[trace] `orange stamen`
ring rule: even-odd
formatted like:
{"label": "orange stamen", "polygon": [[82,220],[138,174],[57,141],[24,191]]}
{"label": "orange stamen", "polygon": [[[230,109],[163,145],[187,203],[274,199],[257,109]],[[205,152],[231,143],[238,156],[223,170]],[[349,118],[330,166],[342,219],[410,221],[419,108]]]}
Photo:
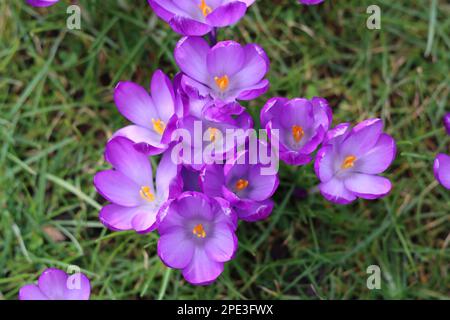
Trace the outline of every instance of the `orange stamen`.
{"label": "orange stamen", "polygon": [[235,187],[237,191],[241,191],[247,188],[249,184],[248,180],[243,179],[239,179],[236,183]]}
{"label": "orange stamen", "polygon": [[218,129],[216,128],[212,128],[212,127],[207,130],[209,130],[210,140],[211,142],[215,142]]}
{"label": "orange stamen", "polygon": [[151,191],[150,187],[148,186],[144,186],[140,189],[139,193],[141,197],[145,200],[149,202],[153,202],[155,199],[155,197]]}
{"label": "orange stamen", "polygon": [[211,7],[210,7],[207,5],[205,0],[201,0],[201,5],[200,3],[199,7],[202,12],[202,13],[205,17],[209,15],[212,11]]}
{"label": "orange stamen", "polygon": [[342,169],[348,169],[353,167],[354,166],[354,162],[358,159],[353,155],[350,155],[345,158],[341,166]]}
{"label": "orange stamen", "polygon": [[206,233],[202,224],[197,224],[193,229],[192,231],[194,235],[195,235],[199,238],[204,238],[206,237]]}
{"label": "orange stamen", "polygon": [[156,132],[160,135],[162,135],[163,134],[166,127],[165,123],[162,120],[158,119],[152,119],[153,128],[155,132]]}
{"label": "orange stamen", "polygon": [[305,133],[304,132],[303,128],[300,126],[295,125],[293,126],[292,127],[292,134],[294,139],[297,143],[301,141],[302,137],[303,138]]}
{"label": "orange stamen", "polygon": [[227,75],[225,75],[221,77],[217,77],[217,75],[214,79],[216,83],[216,84],[221,91],[225,91],[229,86],[229,79]]}

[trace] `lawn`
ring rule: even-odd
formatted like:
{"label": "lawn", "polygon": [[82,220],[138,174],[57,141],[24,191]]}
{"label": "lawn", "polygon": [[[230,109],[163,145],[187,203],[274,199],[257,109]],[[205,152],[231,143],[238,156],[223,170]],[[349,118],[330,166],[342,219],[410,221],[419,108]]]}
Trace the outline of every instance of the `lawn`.
{"label": "lawn", "polygon": [[[216,283],[207,287],[194,287],[184,281],[179,271],[166,268],[156,254],[157,233],[142,235],[131,232],[110,232],[98,221],[98,210],[105,201],[95,191],[91,180],[96,172],[109,167],[103,159],[104,144],[114,131],[127,124],[114,105],[112,91],[119,80],[132,80],[147,88],[153,71],[160,69],[172,76],[179,72],[172,55],[179,36],[157,18],[145,1],[109,0],[100,1],[80,0],[82,15],[81,30],[67,30],[66,0],[55,6],[37,10],[19,1],[0,1],[0,299],[16,299],[20,287],[35,280],[46,267],[79,266],[91,280],[95,299],[448,299],[450,290],[450,192],[438,184],[433,177],[433,160],[437,152],[449,153],[450,141],[441,122],[444,112],[449,111],[450,71],[450,5],[444,1],[328,0],[321,6],[311,7],[300,6],[296,0],[257,0],[239,25],[219,31],[219,40],[232,39],[244,43],[256,42],[266,50],[271,61],[269,93],[244,105],[257,121],[263,104],[272,96],[300,97],[324,96],[329,101],[334,113],[334,125],[343,122],[355,123],[371,117],[382,117],[386,131],[396,139],[398,149],[395,163],[384,173],[393,183],[393,191],[386,197],[377,201],[359,200],[347,206],[335,205],[325,200],[314,188],[318,183],[311,164],[304,167],[280,166],[280,188],[275,195],[276,206],[271,216],[263,222],[238,224],[239,250]],[[366,8],[372,4],[381,6],[381,30],[368,30]],[[368,290],[366,268],[371,265],[379,265],[382,277],[381,290]]]}

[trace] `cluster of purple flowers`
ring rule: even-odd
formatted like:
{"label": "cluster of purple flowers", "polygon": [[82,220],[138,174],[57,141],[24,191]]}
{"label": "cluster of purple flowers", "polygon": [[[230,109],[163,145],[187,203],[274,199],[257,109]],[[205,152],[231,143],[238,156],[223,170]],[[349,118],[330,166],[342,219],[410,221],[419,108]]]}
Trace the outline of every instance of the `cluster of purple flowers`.
{"label": "cluster of purple flowers", "polygon": [[[94,178],[95,188],[109,203],[100,210],[100,221],[113,231],[133,230],[139,233],[146,233],[157,230],[160,236],[157,247],[158,255],[167,266],[181,270],[184,277],[190,284],[203,285],[212,283],[223,271],[224,263],[234,258],[238,245],[236,233],[239,219],[252,222],[267,218],[275,206],[271,199],[279,184],[278,172],[254,155],[260,150],[269,148],[271,152],[288,165],[302,166],[314,161],[314,169],[320,181],[319,190],[327,200],[340,204],[347,204],[359,198],[374,199],[385,196],[391,189],[391,181],[378,175],[386,170],[395,158],[396,148],[394,139],[383,131],[383,122],[379,119],[366,120],[351,128],[348,123],[341,123],[332,129],[332,111],[327,101],[321,97],[287,99],[282,97],[270,98],[261,111],[260,120],[270,139],[256,141],[256,148],[252,148],[250,132],[254,122],[240,102],[254,99],[266,93],[269,88],[268,74],[270,62],[263,48],[256,44],[242,45],[234,41],[215,42],[217,28],[231,25],[242,17],[254,0],[207,0],[195,1],[149,0],[150,5],[159,17],[166,21],[174,31],[183,35],[175,47],[174,56],[180,71],[172,80],[159,69],[153,74],[149,91],[134,82],[120,82],[115,88],[114,99],[119,112],[132,123],[116,132],[107,143],[104,156],[113,169],[98,172]],[[27,285],[20,290],[20,299],[88,299],[90,294],[89,280],[82,274],[78,290],[66,289],[70,278],[65,272],[55,269],[48,269],[40,276],[38,285]],[[223,149],[213,148],[214,162],[206,161],[203,154],[205,149],[223,144],[228,131],[233,131],[235,139]],[[436,172],[440,172],[449,162],[441,156],[437,158]],[[28,1],[31,5],[44,6],[57,2],[48,0]],[[160,159],[155,175],[149,157],[158,155]],[[201,142],[189,140],[199,129]],[[210,43],[200,36],[211,34]],[[317,4],[321,2],[301,0],[305,4]],[[437,173],[440,178],[448,184],[448,179]]]}
{"label": "cluster of purple flowers", "polygon": [[[268,169],[262,161],[250,162],[255,152],[250,146],[248,130],[253,128],[253,120],[239,102],[254,99],[267,92],[270,84],[266,77],[270,64],[269,57],[258,44],[242,45],[234,41],[209,42],[200,36],[210,33],[215,34],[218,27],[227,26],[239,20],[254,1],[188,1],[184,2],[149,0],[151,8],[178,33],[183,35],[175,47],[174,57],[181,71],[172,80],[159,70],[154,73],[149,91],[133,82],[121,82],[116,87],[114,97],[119,112],[133,124],[116,131],[106,147],[105,159],[114,168],[95,174],[94,183],[99,193],[110,202],[100,211],[100,220],[111,230],[134,230],[141,233],[157,230],[160,235],[157,251],[162,261],[171,268],[181,269],[185,279],[192,284],[201,285],[212,283],[221,273],[225,263],[234,257],[238,244],[236,232],[238,219],[252,222],[267,218],[275,205],[271,199],[279,184],[277,171]],[[342,204],[350,203],[357,198],[374,199],[385,195],[392,189],[389,180],[379,176],[391,163],[395,156],[395,141],[384,132],[381,119],[366,120],[352,129],[348,124],[341,124],[331,130],[332,113],[327,101],[319,96],[312,99],[298,98],[290,100],[281,97],[270,99],[261,111],[261,124],[267,131],[270,141],[257,141],[256,150],[269,146],[286,164],[298,166],[310,163],[314,158],[313,153],[322,145],[315,160],[315,170],[321,182],[319,189],[328,200]],[[228,130],[237,131],[237,141],[214,153],[214,160],[211,164],[203,158],[202,151],[224,140],[224,136]],[[199,123],[202,140],[200,144],[179,133],[180,129],[192,137]],[[153,171],[148,156],[161,155],[154,184]],[[186,152],[191,155],[186,162]],[[193,156],[201,161],[191,161]]]}

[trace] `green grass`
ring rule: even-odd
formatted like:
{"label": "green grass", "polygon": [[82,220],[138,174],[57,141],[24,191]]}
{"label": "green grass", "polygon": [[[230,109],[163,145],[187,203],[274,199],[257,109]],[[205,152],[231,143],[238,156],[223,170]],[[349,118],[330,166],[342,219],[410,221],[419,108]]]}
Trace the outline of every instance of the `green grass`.
{"label": "green grass", "polygon": [[[148,87],[152,72],[159,68],[172,75],[177,72],[172,53],[178,36],[156,17],[144,1],[82,1],[82,31],[70,31],[65,28],[67,0],[42,11],[25,6],[22,1],[2,1],[0,7],[0,298],[15,299],[21,285],[35,281],[42,270],[50,266],[64,268],[70,264],[79,265],[92,281],[94,299],[373,299],[449,299],[450,285],[450,193],[433,180],[432,161],[437,152],[449,152],[450,140],[440,123],[445,110],[449,111],[450,6],[442,1],[400,1],[378,0],[326,1],[321,7],[300,7],[295,0],[258,0],[238,26],[219,32],[219,38],[258,43],[266,50],[272,62],[270,74],[271,90],[264,96],[245,105],[255,118],[268,97],[279,95],[290,97],[320,95],[329,99],[334,111],[334,124],[346,121],[355,123],[369,117],[382,117],[387,131],[399,142],[396,162],[386,173],[394,185],[392,194],[378,201],[358,201],[348,206],[331,205],[315,192],[299,198],[297,187],[309,190],[318,184],[311,165],[300,168],[281,166],[281,186],[275,196],[277,205],[269,220],[252,224],[240,223],[238,233],[240,244],[236,259],[226,265],[224,274],[210,287],[192,287],[183,280],[178,270],[169,271],[156,256],[157,234],[139,235],[132,232],[114,233],[106,230],[97,219],[98,210],[103,201],[91,185],[94,173],[107,167],[102,155],[105,142],[115,130],[126,124],[114,106],[111,93],[118,80],[132,80]],[[366,29],[366,7],[376,3],[382,8],[382,30]],[[366,289],[366,268],[373,263],[382,268],[382,290]],[[48,229],[64,237],[64,241],[53,241]]]}

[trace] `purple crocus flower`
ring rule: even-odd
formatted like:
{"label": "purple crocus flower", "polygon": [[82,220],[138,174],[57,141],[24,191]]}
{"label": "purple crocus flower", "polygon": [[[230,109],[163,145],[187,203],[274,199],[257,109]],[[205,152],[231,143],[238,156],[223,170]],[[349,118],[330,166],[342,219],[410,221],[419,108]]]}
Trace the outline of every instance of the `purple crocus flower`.
{"label": "purple crocus flower", "polygon": [[[228,122],[222,122],[214,121],[198,118],[194,116],[187,116],[180,120],[179,129],[175,139],[182,139],[175,147],[175,152],[181,157],[180,161],[196,170],[201,170],[210,161],[223,161],[235,148],[246,142],[248,135],[247,129],[253,128],[253,120],[245,111],[235,118],[230,118]],[[226,138],[227,130],[235,133],[236,139],[230,143]],[[205,155],[212,158],[206,160]]]}
{"label": "purple crocus flower", "polygon": [[443,185],[446,189],[450,189],[450,156],[445,154],[438,154],[434,162],[434,174],[439,183]]}
{"label": "purple crocus flower", "polygon": [[46,7],[51,6],[60,1],[58,0],[26,0],[26,3],[34,7]]}
{"label": "purple crocus flower", "polygon": [[225,27],[237,23],[245,14],[248,8],[255,0],[185,0],[181,1],[177,0],[148,0],[150,5],[158,16],[169,24],[175,32],[183,35],[194,36],[202,36],[212,31],[217,27]]}
{"label": "purple crocus flower", "polygon": [[316,5],[321,3],[325,0],[299,0],[300,5],[301,4],[308,5]]}
{"label": "purple crocus flower", "polygon": [[91,287],[89,279],[83,273],[77,273],[70,276],[63,271],[53,268],[48,268],[40,276],[38,280],[38,284],[30,284],[22,287],[19,292],[19,299],[22,300],[89,300]]}
{"label": "purple crocus flower", "polygon": [[156,228],[156,218],[161,206],[170,198],[181,192],[180,182],[178,178],[179,174],[177,167],[172,165],[170,153],[164,154],[157,169],[156,180],[156,191],[154,187],[152,169],[148,157],[135,149],[133,142],[123,137],[118,137],[111,140],[106,147],[105,158],[115,169],[98,172],[94,178],[94,184],[98,192],[111,203],[100,210],[100,219],[103,224],[112,230],[118,231],[129,230],[134,230],[140,233],[150,232]]}
{"label": "purple crocus flower", "polygon": [[120,113],[134,124],[116,131],[113,137],[122,136],[131,140],[137,144],[137,148],[142,152],[151,155],[159,154],[165,151],[168,147],[172,133],[176,126],[178,118],[177,114],[179,106],[178,97],[176,97],[171,81],[162,71],[158,70],[153,75],[151,83],[151,95],[142,87],[132,82],[120,82],[115,89],[114,96],[115,102]]}
{"label": "purple crocus flower", "polygon": [[[311,155],[322,141],[332,122],[332,112],[326,100],[315,96],[313,99],[309,100],[302,98],[298,98],[291,100],[284,98],[273,98],[268,101],[261,112],[261,124],[273,137],[279,141],[280,149],[280,158],[289,165],[305,165],[311,161]],[[277,133],[272,129],[278,129]]]}
{"label": "purple crocus flower", "polygon": [[181,86],[186,93],[191,94],[194,92],[201,97],[212,97],[217,105],[224,105],[235,102],[235,100],[252,100],[268,91],[269,81],[264,78],[269,68],[269,60],[266,54],[262,48],[255,44],[250,44],[243,46],[236,42],[232,41],[226,41],[220,42],[211,48],[204,38],[196,37],[184,37],[178,43],[175,50],[175,59],[182,72],[186,75],[181,80]]}
{"label": "purple crocus flower", "polygon": [[444,115],[443,120],[444,126],[446,129],[447,134],[450,135],[450,112]]}
{"label": "purple crocus flower", "polygon": [[157,251],[160,258],[169,267],[182,270],[184,278],[190,283],[196,285],[206,285],[211,283],[222,273],[225,263],[233,258],[238,246],[238,242],[235,232],[237,225],[236,215],[230,208],[227,202],[219,198],[215,199],[198,192],[185,192],[167,205],[161,215],[158,230],[160,234]]}
{"label": "purple crocus flower", "polygon": [[201,186],[204,193],[212,197],[221,197],[225,199],[230,203],[240,219],[251,222],[265,219],[272,211],[273,207],[273,203],[270,199],[276,190],[279,184],[279,180],[276,172],[264,172],[262,164],[250,164],[248,158],[248,151],[242,153],[224,165],[209,165],[204,168],[200,176],[201,180]]}
{"label": "purple crocus flower", "polygon": [[391,189],[391,183],[388,179],[377,175],[387,169],[395,158],[396,146],[394,139],[387,134],[383,133],[383,122],[379,119],[370,119],[362,122],[350,130],[349,124],[342,124],[329,131],[322,147],[318,152],[315,163],[315,171],[321,182],[319,188],[322,194],[327,200],[340,204],[348,204],[357,198],[374,199],[387,195]]}
{"label": "purple crocus flower", "polygon": [[190,87],[188,86],[184,88],[190,92],[186,93],[180,86],[179,93],[183,104],[184,114],[193,116],[201,119],[218,122],[233,123],[236,117],[245,113],[245,108],[236,102],[224,103],[220,101],[216,101],[209,96],[204,97],[199,95],[197,91],[192,91]]}

